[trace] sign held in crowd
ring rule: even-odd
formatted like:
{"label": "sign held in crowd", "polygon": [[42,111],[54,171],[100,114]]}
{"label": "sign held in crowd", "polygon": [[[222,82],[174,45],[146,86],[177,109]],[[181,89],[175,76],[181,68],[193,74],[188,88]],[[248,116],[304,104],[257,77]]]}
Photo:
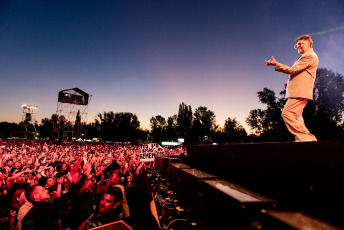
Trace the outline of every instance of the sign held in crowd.
{"label": "sign held in crowd", "polygon": [[155,143],[149,143],[151,144],[146,144],[142,146],[140,156],[140,161],[154,161],[155,159],[155,154],[163,154],[163,148],[159,145]]}

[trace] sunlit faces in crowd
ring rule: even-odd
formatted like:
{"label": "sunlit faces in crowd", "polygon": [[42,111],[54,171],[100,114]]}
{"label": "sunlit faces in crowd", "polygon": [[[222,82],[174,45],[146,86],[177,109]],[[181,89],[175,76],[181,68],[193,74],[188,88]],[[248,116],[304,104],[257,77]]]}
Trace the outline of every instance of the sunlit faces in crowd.
{"label": "sunlit faces in crowd", "polygon": [[62,163],[60,170],[60,171],[64,171],[68,169],[67,164],[66,163]]}
{"label": "sunlit faces in crowd", "polygon": [[48,167],[50,168],[46,168],[45,171],[45,176],[48,177],[53,177],[55,172],[53,167]]}
{"label": "sunlit faces in crowd", "polygon": [[45,185],[45,188],[48,188],[54,186],[56,184],[56,180],[54,178],[50,177],[49,178],[48,177]]}
{"label": "sunlit faces in crowd", "polygon": [[21,163],[18,161],[17,160],[14,164],[14,168],[18,170],[21,168]]}
{"label": "sunlit faces in crowd", "polygon": [[111,211],[113,208],[114,210],[115,204],[115,196],[105,193],[102,198],[99,205],[99,213],[105,213]]}
{"label": "sunlit faces in crowd", "polygon": [[12,168],[13,166],[13,161],[14,160],[10,159],[6,161],[6,166]]}
{"label": "sunlit faces in crowd", "polygon": [[28,193],[29,193],[29,200],[30,202],[43,201],[49,201],[50,199],[49,191],[43,187],[38,185],[33,187],[32,187]]}
{"label": "sunlit faces in crowd", "polygon": [[27,180],[27,176],[25,173],[20,175],[16,178],[16,182],[20,184],[24,184]]}
{"label": "sunlit faces in crowd", "polygon": [[16,198],[19,205],[20,206],[22,206],[27,200],[25,196],[25,190],[23,190],[20,195]]}

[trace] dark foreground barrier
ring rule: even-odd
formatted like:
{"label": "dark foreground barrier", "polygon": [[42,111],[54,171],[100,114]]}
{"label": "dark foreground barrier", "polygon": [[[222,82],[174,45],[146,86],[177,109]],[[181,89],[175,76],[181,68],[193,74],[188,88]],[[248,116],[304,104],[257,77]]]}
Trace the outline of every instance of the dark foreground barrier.
{"label": "dark foreground barrier", "polygon": [[178,193],[180,198],[185,204],[193,213],[196,216],[200,216],[201,212],[201,182],[205,180],[213,180],[218,178],[218,177],[193,168],[188,168],[190,169],[180,169],[180,177],[179,188]]}
{"label": "dark foreground barrier", "polygon": [[202,195],[201,206],[201,217],[204,229],[261,229],[261,223],[260,218],[261,210],[265,208],[268,209],[274,209],[276,206],[276,201],[273,200],[223,180],[206,180],[201,182],[201,191]]}
{"label": "dark foreground barrier", "polygon": [[187,149],[188,157],[184,163],[189,166],[215,175],[224,180],[278,201],[278,205],[281,210],[290,211],[298,211],[341,227],[344,228],[344,224],[342,220],[342,214],[338,213],[338,209],[343,209],[344,205],[344,142],[320,142],[302,143],[286,142],[284,143],[269,143],[247,144],[189,146]]}
{"label": "dark foreground barrier", "polygon": [[169,178],[171,182],[172,188],[172,189],[178,193],[180,192],[180,185],[179,187],[180,181],[180,170],[182,169],[186,169],[191,168],[191,167],[182,163],[171,163],[166,166],[170,169],[168,171],[171,173],[167,174],[167,178]]}
{"label": "dark foreground barrier", "polygon": [[266,210],[262,210],[263,215],[261,219],[261,223],[262,229],[272,229],[270,230],[277,229],[281,230],[288,229],[300,229],[321,230],[338,230],[343,229],[338,227],[314,218],[305,214],[301,212],[286,211]]}

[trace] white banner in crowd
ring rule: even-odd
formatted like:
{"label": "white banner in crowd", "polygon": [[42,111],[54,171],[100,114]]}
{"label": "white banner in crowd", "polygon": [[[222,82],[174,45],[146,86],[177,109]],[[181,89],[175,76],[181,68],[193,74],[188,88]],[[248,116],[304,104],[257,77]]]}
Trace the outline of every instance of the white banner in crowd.
{"label": "white banner in crowd", "polygon": [[140,161],[154,161],[155,159],[155,154],[163,154],[163,148],[159,145],[155,143],[152,143],[148,144],[144,144],[141,149],[140,157]]}

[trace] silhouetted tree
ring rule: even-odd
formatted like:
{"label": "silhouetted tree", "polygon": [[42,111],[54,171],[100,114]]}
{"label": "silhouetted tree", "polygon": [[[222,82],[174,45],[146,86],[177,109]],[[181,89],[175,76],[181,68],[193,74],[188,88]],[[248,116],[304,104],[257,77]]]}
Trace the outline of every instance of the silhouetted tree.
{"label": "silhouetted tree", "polygon": [[165,139],[166,135],[166,133],[165,131],[167,127],[167,124],[165,118],[160,115],[156,115],[158,116],[153,117],[150,119],[151,131],[151,140],[152,142],[161,143],[161,141]]}
{"label": "silhouetted tree", "polygon": [[87,139],[98,138],[100,137],[100,125],[98,120],[95,120],[95,122],[90,123],[86,125],[86,137]]}
{"label": "silhouetted tree", "polygon": [[178,137],[177,129],[178,127],[178,121],[177,119],[178,117],[175,113],[175,115],[168,117],[166,131],[166,136],[167,136],[169,141],[175,141]]}
{"label": "silhouetted tree", "polygon": [[240,143],[245,141],[247,137],[247,133],[243,126],[235,119],[237,118],[230,119],[232,118],[228,117],[224,125],[223,131],[225,135],[225,140],[228,142]]}
{"label": "silhouetted tree", "polygon": [[138,136],[138,132],[140,127],[140,123],[136,115],[136,114],[125,112],[120,112],[122,113],[117,113],[115,114],[115,118],[113,123],[115,131],[115,140],[123,142],[123,141],[127,141],[134,142],[137,140]]}
{"label": "silhouetted tree", "polygon": [[50,119],[48,118],[44,118],[41,120],[41,124],[37,127],[37,131],[38,131],[40,139],[41,138],[51,138],[52,136],[53,129],[54,125],[54,119],[53,115]]}
{"label": "silhouetted tree", "polygon": [[162,131],[166,126],[167,124],[165,118],[160,115],[158,115],[156,116],[151,118],[150,121],[152,131],[154,130],[158,130]]}
{"label": "silhouetted tree", "polygon": [[177,131],[179,136],[182,137],[187,138],[188,134],[189,134],[192,126],[193,115],[191,106],[189,105],[184,104],[184,102],[183,102],[179,105],[179,109],[177,117]]}
{"label": "silhouetted tree", "polygon": [[115,116],[114,112],[110,111],[111,112],[105,112],[104,110],[103,114],[99,113],[97,114],[98,122],[100,125],[100,137],[104,139],[105,141],[108,140],[112,140],[115,138],[114,131],[114,127],[113,123],[114,123]]}
{"label": "silhouetted tree", "polygon": [[192,132],[194,137],[197,136],[202,140],[199,141],[206,142],[211,142],[214,134],[217,128],[218,128],[216,124],[216,117],[213,111],[209,110],[205,107],[199,106],[195,111],[192,126]]}
{"label": "silhouetted tree", "polygon": [[16,123],[2,122],[0,122],[0,138],[7,138],[11,137],[11,132],[14,131],[18,130],[20,129],[20,125]]}
{"label": "silhouetted tree", "polygon": [[257,94],[260,102],[266,105],[267,108],[265,110],[261,109],[257,109],[251,110],[249,115],[246,120],[246,122],[255,133],[256,134],[261,136],[261,141],[267,141],[272,140],[279,141],[286,140],[292,136],[288,131],[285,125],[282,117],[281,112],[286,102],[285,96],[285,90],[280,92],[281,98],[277,98],[274,91],[264,87],[263,91],[259,91]]}
{"label": "silhouetted tree", "polygon": [[344,137],[343,128],[344,99],[344,80],[343,75],[336,73],[335,74],[332,70],[328,70],[324,68],[319,68],[317,72],[317,77],[315,82],[314,91],[314,101],[308,103],[305,109],[304,114],[305,119],[307,127],[312,130],[313,134],[319,139],[336,139]]}
{"label": "silhouetted tree", "polygon": [[127,141],[134,142],[137,138],[141,137],[142,133],[140,129],[139,130],[140,124],[136,115],[137,114],[123,112],[119,113],[115,113],[111,111],[109,112],[105,112],[102,114],[100,113],[96,116],[99,118],[95,120],[94,126],[94,130],[99,130],[99,137],[103,138],[105,141],[109,140],[121,142]]}

